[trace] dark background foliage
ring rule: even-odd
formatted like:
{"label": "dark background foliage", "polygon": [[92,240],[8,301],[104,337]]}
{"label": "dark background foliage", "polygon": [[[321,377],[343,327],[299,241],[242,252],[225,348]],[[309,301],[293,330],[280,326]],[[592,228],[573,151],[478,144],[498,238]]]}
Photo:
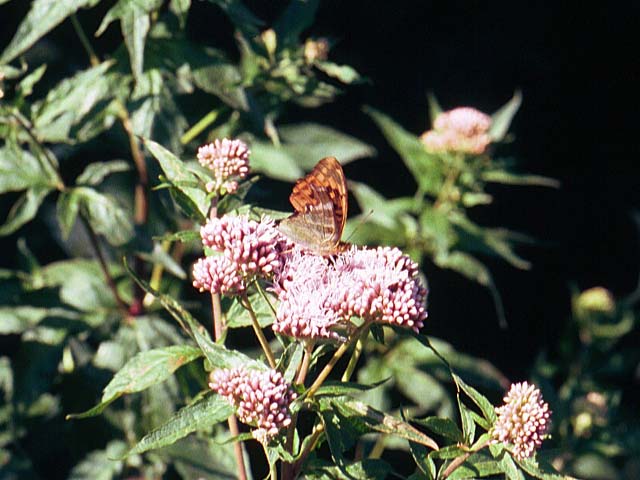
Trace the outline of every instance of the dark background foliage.
{"label": "dark background foliage", "polygon": [[[621,297],[635,288],[640,264],[639,233],[632,217],[640,201],[638,184],[637,97],[640,64],[632,58],[640,13],[634,1],[588,8],[574,3],[452,1],[448,2],[386,2],[324,0],[309,35],[327,36],[335,43],[331,56],[336,62],[351,64],[371,81],[367,84],[350,88],[336,102],[315,110],[290,109],[280,122],[319,121],[360,138],[376,146],[379,156],[347,165],[346,176],[369,183],[388,197],[413,190],[412,178],[361,107],[367,103],[387,113],[416,135],[428,128],[427,91],[435,93],[444,109],[466,104],[490,113],[506,102],[517,87],[523,91],[524,102],[511,128],[517,139],[507,150],[519,159],[523,170],[561,180],[561,189],[492,187],[495,204],[474,209],[471,215],[483,225],[507,226],[537,237],[542,244],[520,250],[534,264],[531,271],[518,271],[497,260],[487,260],[504,300],[509,329],[500,330],[491,298],[486,290],[449,271],[425,268],[431,287],[429,333],[445,338],[459,349],[488,358],[515,380],[526,377],[534,353],[553,344],[569,315],[571,284],[583,289],[602,284]],[[194,2],[187,29],[197,41],[234,51],[232,27],[220,11],[205,3]],[[68,22],[42,41],[31,55],[57,53],[68,76],[87,61]],[[0,8],[0,45],[7,44],[30,2],[12,2]],[[249,7],[268,22],[287,2],[247,1]],[[78,14],[87,31],[94,31],[110,4]],[[114,25],[94,43],[100,51],[111,51],[120,40],[119,30]],[[1,266],[14,267],[16,236],[3,239]],[[45,226],[34,222],[18,234],[28,238]],[[282,185],[281,200],[260,199],[285,206],[286,187]],[[50,250],[53,259],[58,255],[53,246],[39,245]]]}

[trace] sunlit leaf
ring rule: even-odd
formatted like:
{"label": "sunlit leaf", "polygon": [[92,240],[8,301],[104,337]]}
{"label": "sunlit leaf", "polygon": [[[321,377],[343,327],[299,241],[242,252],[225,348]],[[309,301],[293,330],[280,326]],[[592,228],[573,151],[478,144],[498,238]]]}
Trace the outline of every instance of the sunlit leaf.
{"label": "sunlit leaf", "polygon": [[319,61],[314,63],[315,67],[317,68],[327,75],[336,79],[345,84],[355,84],[363,81],[363,80],[359,73],[352,67],[348,65],[340,65],[326,61]]}
{"label": "sunlit leaf", "polygon": [[4,306],[0,307],[0,334],[4,335],[21,333],[36,326],[45,319],[54,319],[59,318],[77,321],[82,317],[77,313],[72,311],[59,308],[45,308],[22,305],[12,307]]}
{"label": "sunlit leaf", "polygon": [[509,101],[509,102],[502,107],[491,116],[492,123],[489,132],[490,136],[494,142],[501,141],[507,133],[513,118],[520,106],[522,101],[522,96],[520,91],[516,91],[513,96]]}
{"label": "sunlit leaf", "polygon": [[99,3],[99,0],[34,0],[27,15],[23,20],[13,38],[0,57],[0,64],[8,63],[23,53],[42,37],[69,16],[76,12],[79,8],[89,8]]}
{"label": "sunlit leaf", "polygon": [[180,410],[164,424],[144,436],[125,456],[137,454],[169,445],[197,430],[205,430],[212,426],[225,420],[234,412],[233,406],[223,397],[211,393],[203,399]]}
{"label": "sunlit leaf", "polygon": [[145,351],[138,354],[126,363],[122,369],[115,374],[113,378],[105,388],[100,403],[91,409],[81,414],[72,414],[67,416],[68,419],[75,418],[86,418],[100,414],[107,406],[121,396],[142,391],[167,379],[180,367],[202,356],[202,351],[198,348],[186,345],[173,346]]}
{"label": "sunlit leaf", "polygon": [[48,187],[34,187],[27,190],[14,204],[10,211],[4,224],[0,226],[0,236],[5,236],[14,232],[35,217],[41,204],[52,189]]}
{"label": "sunlit leaf", "polygon": [[113,161],[90,163],[81,174],[77,177],[76,182],[77,184],[81,184],[93,186],[99,185],[106,177],[112,174],[131,170],[129,163],[123,160],[115,160]]}
{"label": "sunlit leaf", "polygon": [[78,197],[80,203],[80,207],[89,223],[96,233],[103,235],[109,243],[116,246],[125,244],[133,237],[133,227],[130,215],[112,196],[101,193],[93,189],[86,187],[77,187],[74,192]]}
{"label": "sunlit leaf", "polygon": [[67,480],[111,480],[118,477],[122,472],[124,465],[122,461],[113,460],[121,457],[126,450],[127,446],[124,441],[114,440],[108,444],[104,450],[98,450],[91,452],[79,463],[74,466]]}
{"label": "sunlit leaf", "polygon": [[[256,293],[251,295],[249,298],[251,305],[261,327],[266,327],[270,325],[274,322],[274,314],[266,300],[261,295]],[[247,327],[252,325],[252,321],[248,311],[242,306],[240,301],[235,300],[227,313],[226,327],[231,328]],[[276,301],[272,297],[271,302]]]}
{"label": "sunlit leaf", "polygon": [[406,131],[398,124],[389,117],[369,107],[364,110],[376,123],[389,143],[400,156],[424,192],[436,195],[440,191],[444,178],[442,166],[435,156],[427,152],[418,137]]}
{"label": "sunlit leaf", "polygon": [[47,67],[45,63],[23,78],[19,83],[16,89],[17,94],[24,98],[30,96],[33,92],[33,87],[42,79]]}

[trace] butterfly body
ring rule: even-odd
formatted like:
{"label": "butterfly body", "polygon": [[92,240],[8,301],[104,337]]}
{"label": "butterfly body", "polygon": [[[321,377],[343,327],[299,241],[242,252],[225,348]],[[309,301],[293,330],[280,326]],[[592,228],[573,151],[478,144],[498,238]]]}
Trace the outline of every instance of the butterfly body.
{"label": "butterfly body", "polygon": [[345,250],[349,245],[340,241],[346,221],[347,213],[347,190],[345,177],[340,163],[333,157],[324,157],[308,175],[297,181],[290,196],[290,201],[295,210],[294,214],[280,222],[278,227],[280,231],[297,244],[304,249],[323,256],[330,256]]}

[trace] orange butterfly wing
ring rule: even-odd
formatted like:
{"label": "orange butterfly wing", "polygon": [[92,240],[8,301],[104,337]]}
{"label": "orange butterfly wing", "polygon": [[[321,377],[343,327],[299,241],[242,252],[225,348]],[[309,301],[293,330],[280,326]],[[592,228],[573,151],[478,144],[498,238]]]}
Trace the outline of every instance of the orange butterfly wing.
{"label": "orange butterfly wing", "polygon": [[340,163],[333,157],[326,157],[321,160],[308,175],[297,181],[290,196],[290,201],[296,211],[293,215],[281,221],[279,225],[280,230],[292,240],[307,249],[322,255],[332,255],[344,249],[346,245],[340,242],[347,216],[348,204],[346,181]]}

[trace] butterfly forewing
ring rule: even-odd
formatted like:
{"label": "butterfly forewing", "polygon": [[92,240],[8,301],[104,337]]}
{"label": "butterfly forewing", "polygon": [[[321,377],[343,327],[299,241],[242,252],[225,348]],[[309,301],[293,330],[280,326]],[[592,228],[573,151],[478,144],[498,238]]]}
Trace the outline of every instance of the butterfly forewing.
{"label": "butterfly forewing", "polygon": [[345,224],[347,213],[347,195],[346,182],[342,168],[338,161],[333,157],[326,157],[321,160],[307,176],[301,179],[296,183],[290,196],[290,200],[295,210],[294,214],[279,224],[280,230],[292,240],[304,248],[322,255],[331,255],[343,250],[344,246],[340,241]]}

